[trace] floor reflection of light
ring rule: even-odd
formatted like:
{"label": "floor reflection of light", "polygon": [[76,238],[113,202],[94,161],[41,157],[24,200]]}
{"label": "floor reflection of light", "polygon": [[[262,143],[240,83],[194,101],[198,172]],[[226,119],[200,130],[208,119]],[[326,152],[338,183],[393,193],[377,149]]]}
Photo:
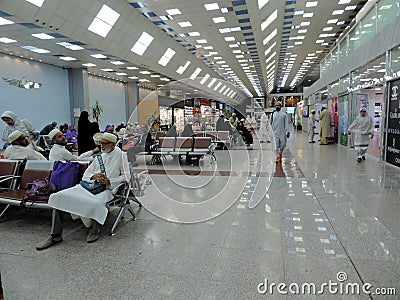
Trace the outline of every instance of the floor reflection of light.
{"label": "floor reflection of light", "polygon": [[327,230],[326,227],[317,227],[318,231],[326,231]]}
{"label": "floor reflection of light", "polygon": [[320,242],[324,244],[329,244],[330,243],[329,239],[320,239]]}
{"label": "floor reflection of light", "polygon": [[294,237],[294,241],[297,242],[303,242],[303,238],[301,237]]}
{"label": "floor reflection of light", "polygon": [[294,229],[297,230],[302,230],[302,226],[294,226]]}

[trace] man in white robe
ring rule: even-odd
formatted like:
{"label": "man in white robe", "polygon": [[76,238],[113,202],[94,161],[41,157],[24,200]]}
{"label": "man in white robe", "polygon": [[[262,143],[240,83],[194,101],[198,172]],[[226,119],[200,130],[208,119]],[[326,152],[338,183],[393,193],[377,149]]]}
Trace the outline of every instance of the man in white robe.
{"label": "man in white robe", "polygon": [[268,128],[268,119],[267,112],[263,113],[265,114],[262,114],[260,122],[260,126],[258,134],[259,134],[260,143],[264,143],[267,141],[269,141]]}
{"label": "man in white robe", "polygon": [[98,183],[106,185],[106,190],[95,195],[85,189],[79,184],[74,187],[63,190],[50,196],[48,202],[49,206],[53,208],[51,236],[36,245],[36,250],[42,250],[62,241],[62,231],[63,227],[62,220],[62,211],[70,213],[81,218],[86,227],[92,227],[86,240],[90,243],[96,241],[99,237],[99,226],[104,224],[108,213],[108,210],[105,204],[114,197],[111,191],[123,182],[130,180],[130,174],[128,162],[126,154],[116,147],[117,137],[113,134],[105,132],[100,140],[102,154],[101,155],[104,165],[105,173],[101,172],[99,159],[95,159],[86,170],[83,176],[83,181],[92,182],[97,181]]}
{"label": "man in white robe", "polygon": [[277,101],[275,107],[276,109],[271,116],[271,124],[273,133],[275,140],[275,163],[279,163],[282,159],[282,155],[283,151],[286,146],[286,141],[290,136],[288,121],[287,114],[281,111],[281,102]]}
{"label": "man in white robe", "polygon": [[21,131],[17,130],[8,135],[8,139],[11,144],[12,145],[7,147],[3,154],[5,159],[30,160],[47,160],[42,154],[28,147],[29,143],[28,139],[25,136]]}
{"label": "man in white robe", "polygon": [[88,151],[83,153],[79,156],[74,155],[65,148],[67,141],[65,137],[62,132],[58,129],[53,129],[48,135],[52,141],[53,145],[50,151],[49,156],[49,161],[67,161],[65,160],[74,161],[93,161],[92,155],[96,154],[101,151],[97,146],[94,150]]}
{"label": "man in white robe", "polygon": [[316,128],[316,122],[318,122],[318,121],[315,115],[316,113],[317,112],[313,109],[310,114],[308,120],[308,131],[309,143],[315,143],[314,138],[315,133],[314,129]]}
{"label": "man in white robe", "polygon": [[357,160],[359,163],[363,160],[365,160],[365,154],[367,150],[370,140],[373,136],[373,132],[374,126],[372,117],[368,115],[365,107],[360,109],[360,114],[351,124],[348,129],[348,134],[355,133],[354,147],[357,152],[358,156]]}

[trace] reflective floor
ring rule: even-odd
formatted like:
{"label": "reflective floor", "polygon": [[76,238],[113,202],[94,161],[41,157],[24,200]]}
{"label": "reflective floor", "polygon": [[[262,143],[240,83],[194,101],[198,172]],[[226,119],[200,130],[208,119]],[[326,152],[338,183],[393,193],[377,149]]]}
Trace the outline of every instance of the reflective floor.
{"label": "reflective floor", "polygon": [[[162,165],[148,165],[149,157],[141,157],[137,170],[148,170],[153,182],[140,199],[145,207],[139,209],[136,204],[131,204],[138,218],[134,221],[127,217],[112,236],[108,234],[115,211],[111,212],[98,241],[92,244],[86,243],[87,230],[77,221],[66,218],[62,243],[41,252],[35,251],[35,244],[49,234],[51,222],[51,211],[10,209],[0,222],[0,267],[5,299],[293,299],[400,299],[400,170],[378,162],[374,157],[368,155],[365,162],[357,164],[355,152],[336,145],[321,146],[308,143],[305,133],[296,132],[284,153],[282,164],[275,167],[271,144],[256,144],[249,148],[238,146],[229,150],[216,150],[217,161],[211,163],[206,156],[197,167],[169,156],[165,157]],[[390,288],[396,288],[396,296],[384,296],[372,295],[379,292],[394,293]],[[360,287],[360,294],[352,293],[352,287]],[[305,294],[314,286],[316,295]],[[370,294],[362,293],[363,286]]]}

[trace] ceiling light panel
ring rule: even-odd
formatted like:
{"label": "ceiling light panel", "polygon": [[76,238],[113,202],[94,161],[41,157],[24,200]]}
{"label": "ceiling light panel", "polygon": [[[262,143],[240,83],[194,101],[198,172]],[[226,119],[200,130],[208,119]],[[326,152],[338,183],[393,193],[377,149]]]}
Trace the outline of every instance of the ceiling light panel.
{"label": "ceiling light panel", "polygon": [[176,8],[174,9],[168,9],[166,10],[167,14],[172,16],[173,15],[178,15],[182,14],[180,10]]}
{"label": "ceiling light panel", "polygon": [[3,38],[0,38],[0,42],[5,43],[13,43],[18,41],[5,37],[1,37]]}
{"label": "ceiling light panel", "polygon": [[204,6],[207,11],[218,10],[219,8],[219,7],[218,3],[212,3],[208,4],[204,4]]}
{"label": "ceiling light panel", "polygon": [[143,32],[137,41],[132,48],[131,51],[141,56],[142,56],[148,47],[154,39],[151,35],[145,32]]}
{"label": "ceiling light panel", "polygon": [[1,17],[0,18],[0,25],[7,25],[14,24],[14,22]]}
{"label": "ceiling light panel", "polygon": [[191,63],[192,62],[188,61],[185,63],[185,65],[179,67],[176,72],[179,74],[183,74],[188,67]]}
{"label": "ceiling light panel", "polygon": [[268,4],[270,0],[258,0],[258,5],[259,9],[263,8],[266,4]]}
{"label": "ceiling light panel", "polygon": [[214,23],[225,23],[226,21],[225,17],[216,17],[212,19]]}
{"label": "ceiling light panel", "polygon": [[276,20],[278,15],[278,11],[276,10],[268,17],[267,18],[267,19],[261,23],[261,31],[263,31]]}
{"label": "ceiling light panel", "polygon": [[191,22],[187,21],[183,22],[179,22],[178,25],[183,28],[190,27],[192,26]]}
{"label": "ceiling light panel", "polygon": [[120,15],[120,14],[106,5],[104,4],[97,15],[93,20],[88,29],[88,30],[93,32],[105,38],[114,25],[118,19]]}
{"label": "ceiling light panel", "polygon": [[43,7],[42,6],[45,0],[26,0],[26,1],[35,5],[39,7]]}
{"label": "ceiling light panel", "polygon": [[175,54],[176,52],[170,48],[168,48],[158,62],[160,65],[165,66],[166,66]]}
{"label": "ceiling light panel", "polygon": [[196,68],[196,69],[192,74],[190,77],[191,80],[195,80],[200,73],[201,72],[201,68]]}
{"label": "ceiling light panel", "polygon": [[307,8],[312,7],[316,7],[318,5],[318,1],[310,1],[306,3],[306,6]]}

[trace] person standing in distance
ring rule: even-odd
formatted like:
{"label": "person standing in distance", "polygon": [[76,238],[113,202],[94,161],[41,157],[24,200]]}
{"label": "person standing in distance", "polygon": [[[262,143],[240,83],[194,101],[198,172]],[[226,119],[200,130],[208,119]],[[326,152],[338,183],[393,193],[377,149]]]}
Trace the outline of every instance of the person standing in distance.
{"label": "person standing in distance", "polygon": [[281,111],[282,104],[278,101],[275,106],[276,110],[272,113],[271,118],[271,124],[273,132],[275,139],[275,163],[281,163],[283,150],[285,149],[287,140],[290,136],[288,121],[287,114]]}

